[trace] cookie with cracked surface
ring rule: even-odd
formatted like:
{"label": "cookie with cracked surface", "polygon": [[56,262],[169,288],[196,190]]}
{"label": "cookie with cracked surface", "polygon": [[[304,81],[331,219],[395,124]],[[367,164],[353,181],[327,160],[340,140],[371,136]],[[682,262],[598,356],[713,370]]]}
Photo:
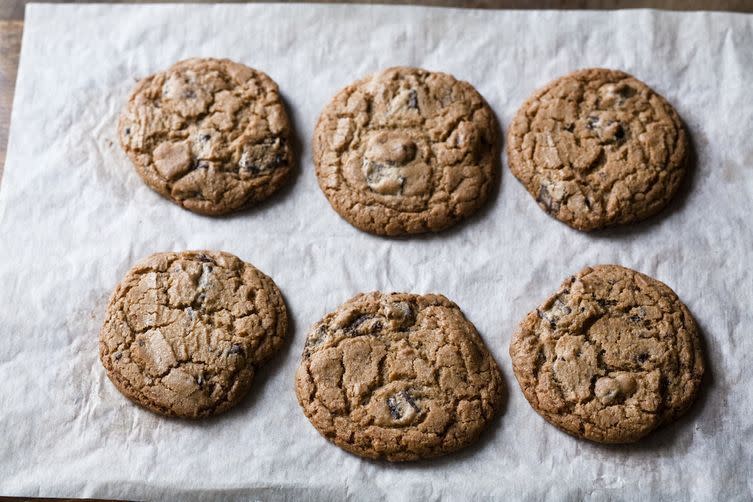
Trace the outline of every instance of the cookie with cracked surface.
{"label": "cookie with cracked surface", "polygon": [[443,296],[372,292],[357,295],[313,326],[306,341],[301,363],[296,374],[296,394],[306,416],[322,435],[345,450],[363,457],[396,461],[406,461],[439,456],[459,449],[473,442],[492,419],[502,403],[503,382],[499,368],[471,322],[466,319],[459,307]]}
{"label": "cookie with cracked surface", "polygon": [[133,267],[112,294],[100,336],[100,357],[110,379],[125,396],[149,410],[163,415],[196,418],[219,414],[234,406],[248,391],[257,368],[281,347],[287,328],[286,306],[278,288],[270,278],[251,265],[228,253],[213,251],[185,251],[153,254]]}
{"label": "cookie with cracked surface", "polygon": [[525,318],[511,341],[510,350],[515,375],[525,396],[534,409],[552,424],[573,435],[602,443],[624,443],[636,441],[660,426],[676,419],[692,404],[705,371],[697,326],[689,311],[669,287],[657,280],[633,270],[615,265],[600,265],[586,268],[564,281],[559,290]]}
{"label": "cookie with cracked surface", "polygon": [[145,78],[136,85],[120,117],[119,134],[122,146],[146,184],[163,196],[193,212],[209,215],[225,214],[266,199],[283,185],[291,170],[292,162],[289,121],[275,82],[262,72],[225,59],[189,59],[177,63],[167,70]]}
{"label": "cookie with cracked surface", "polygon": [[552,216],[576,229],[588,231],[616,224],[626,224],[644,219],[660,211],[675,194],[686,171],[687,143],[685,130],[677,113],[669,103],[645,84],[624,72],[605,69],[584,69],[555,80],[533,94],[518,111],[508,131],[507,149],[510,169],[544,210]]}
{"label": "cookie with cracked surface", "polygon": [[319,184],[334,209],[347,221],[361,230],[380,235],[414,234],[445,229],[478,210],[488,197],[497,174],[498,136],[493,113],[482,97],[469,83],[456,80],[451,75],[414,68],[394,67],[366,77],[342,89],[324,109],[315,128],[313,143],[313,155]]}

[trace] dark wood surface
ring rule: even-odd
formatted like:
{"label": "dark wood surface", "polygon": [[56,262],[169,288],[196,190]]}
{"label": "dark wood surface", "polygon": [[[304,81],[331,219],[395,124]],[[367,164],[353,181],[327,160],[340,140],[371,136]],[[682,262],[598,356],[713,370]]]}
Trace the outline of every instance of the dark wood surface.
{"label": "dark wood surface", "polygon": [[[427,5],[455,7],[512,9],[610,9],[633,8],[654,8],[678,10],[722,10],[746,12],[753,12],[753,0],[528,0],[388,0],[356,2],[345,0],[338,3],[374,3]],[[0,0],[0,180],[5,160],[12,103],[19,58],[23,28],[24,7],[30,0]],[[153,0],[135,0],[130,3],[160,3]],[[97,0],[67,0],[71,3],[86,3]],[[212,3],[205,0],[193,0],[185,3]],[[43,0],[49,3],[64,3],[60,0]],[[109,0],[109,3],[128,3],[122,0]],[[217,3],[243,3],[224,0]]]}

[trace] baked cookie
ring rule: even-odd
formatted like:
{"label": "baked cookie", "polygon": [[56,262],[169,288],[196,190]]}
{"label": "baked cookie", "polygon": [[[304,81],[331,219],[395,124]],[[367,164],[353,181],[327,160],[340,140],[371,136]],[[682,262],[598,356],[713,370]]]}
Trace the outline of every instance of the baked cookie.
{"label": "baked cookie", "polygon": [[218,215],[230,212],[265,199],[282,186],[291,169],[290,125],[276,84],[264,73],[225,59],[189,59],[178,63],[165,71],[145,78],[136,85],[120,117],[119,134],[122,146],[146,184],[165,197],[189,210],[206,215]]}
{"label": "baked cookie", "polygon": [[301,363],[296,375],[296,394],[306,416],[322,435],[342,448],[359,456],[397,461],[414,460],[442,455],[471,444],[488,424],[500,406],[503,388],[500,370],[473,325],[464,316],[459,307],[443,296],[372,292],[357,295],[313,326],[306,341]]}
{"label": "baked cookie", "polygon": [[675,419],[685,411],[694,400],[702,378],[704,367],[697,326],[689,311],[670,288],[657,280],[635,271],[615,265],[602,265],[586,268],[564,282],[558,291],[524,319],[509,346],[515,374],[522,390],[532,407],[548,421],[570,434],[603,443],[626,443],[638,440],[659,426]]}
{"label": "baked cookie", "polygon": [[495,178],[498,153],[496,124],[492,112],[479,93],[468,83],[459,81],[450,75],[415,68],[395,67],[366,77],[341,90],[324,109],[315,128],[313,143],[313,155],[319,184],[334,209],[351,224],[362,230],[381,235],[413,234],[444,229],[476,211],[487,198]]}
{"label": "baked cookie", "polygon": [[605,69],[585,69],[570,74],[554,81],[534,93],[519,110],[509,128],[507,147],[510,169],[547,213],[576,229],[588,231],[615,224],[624,224],[644,219],[662,209],[677,191],[686,169],[687,142],[685,130],[675,110],[660,96],[642,82],[623,72]]}
{"label": "baked cookie", "polygon": [[113,293],[100,334],[100,357],[110,379],[125,396],[152,411],[163,415],[195,418],[218,414],[231,408],[248,391],[257,368],[279,349],[286,334],[287,320],[286,308],[279,290],[271,279],[249,264],[228,253],[212,251],[185,251],[153,254],[133,267]]}

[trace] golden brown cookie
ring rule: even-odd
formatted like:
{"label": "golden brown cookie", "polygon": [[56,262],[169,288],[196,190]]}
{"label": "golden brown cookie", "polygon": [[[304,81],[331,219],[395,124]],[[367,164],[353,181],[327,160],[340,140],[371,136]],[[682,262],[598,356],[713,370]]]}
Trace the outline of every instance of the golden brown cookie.
{"label": "golden brown cookie", "polygon": [[415,68],[394,67],[366,77],[342,89],[323,110],[314,132],[313,153],[319,184],[334,209],[351,224],[364,231],[382,235],[412,234],[445,229],[476,211],[488,197],[495,177],[498,148],[497,128],[491,110],[480,95],[472,86],[449,75]]}
{"label": "golden brown cookie", "polygon": [[195,212],[210,215],[224,214],[265,199],[282,186],[291,169],[290,125],[276,85],[266,74],[229,60],[211,59],[189,59],[176,64],[165,71],[145,78],[136,85],[120,117],[119,130],[121,144],[142,178],[152,189],[185,208]]}
{"label": "golden brown cookie", "polygon": [[547,213],[577,229],[587,231],[611,225],[634,222],[651,216],[663,208],[677,191],[686,169],[687,143],[685,130],[678,115],[670,104],[642,82],[623,72],[605,69],[584,69],[555,80],[533,94],[519,110],[509,128],[507,147],[510,169]]}
{"label": "golden brown cookie", "polygon": [[152,411],[164,415],[195,418],[218,414],[231,408],[248,391],[256,371],[281,345],[287,330],[287,313],[280,291],[271,279],[249,264],[228,253],[212,251],[185,251],[153,254],[133,267],[113,293],[100,334],[100,357],[110,379],[125,396]]}
{"label": "golden brown cookie", "polygon": [[601,265],[586,268],[563,283],[558,291],[524,319],[509,346],[515,374],[522,390],[532,407],[548,421],[570,434],[603,443],[626,443],[638,440],[659,426],[674,420],[688,408],[696,396],[704,371],[704,366],[697,326],[689,311],[672,290],[661,282],[636,271],[615,265]]}
{"label": "golden brown cookie", "polygon": [[499,368],[472,324],[464,316],[459,307],[443,296],[372,292],[357,295],[313,326],[307,338],[301,363],[296,375],[296,393],[306,416],[322,435],[347,451],[363,457],[402,461],[439,456],[456,450],[473,442],[494,416],[502,401],[503,384]]}

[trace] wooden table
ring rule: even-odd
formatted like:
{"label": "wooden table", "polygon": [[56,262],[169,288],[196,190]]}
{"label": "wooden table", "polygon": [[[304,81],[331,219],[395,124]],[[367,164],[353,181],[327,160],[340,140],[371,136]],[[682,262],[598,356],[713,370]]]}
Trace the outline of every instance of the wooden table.
{"label": "wooden table", "polygon": [[[725,10],[747,12],[753,12],[753,0],[536,0],[530,1],[520,0],[389,0],[356,2],[345,0],[343,3],[380,3],[429,5],[453,7],[525,9],[593,9],[616,8],[656,8],[682,10]],[[5,162],[10,116],[19,58],[23,28],[23,16],[24,6],[30,0],[2,0],[0,7],[0,180]],[[187,3],[212,3],[208,1],[194,0]],[[122,0],[108,0],[112,3],[127,3]],[[73,0],[74,4],[94,0]],[[152,0],[137,0],[133,3],[145,3]],[[53,3],[63,3],[59,0],[44,0]],[[231,3],[226,0],[219,3]]]}

